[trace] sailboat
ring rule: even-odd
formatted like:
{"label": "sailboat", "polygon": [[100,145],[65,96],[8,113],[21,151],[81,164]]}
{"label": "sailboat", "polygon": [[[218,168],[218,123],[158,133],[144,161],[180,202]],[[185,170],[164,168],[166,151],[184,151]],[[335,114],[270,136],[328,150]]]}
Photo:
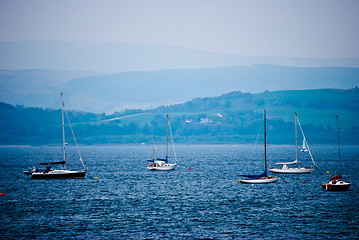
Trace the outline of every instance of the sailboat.
{"label": "sailboat", "polygon": [[[64,107],[63,97],[63,93],[61,93],[62,117],[63,144],[63,160],[58,162],[51,162],[41,163],[38,165],[46,166],[45,170],[41,171],[35,167],[31,170],[24,171],[24,174],[30,175],[30,179],[66,179],[81,178],[85,178],[86,170],[79,148],[72,128],[67,112]],[[66,165],[67,161],[66,156],[66,148],[67,144],[65,140],[65,128],[64,113],[65,113],[78,151],[79,157],[83,167],[83,169],[70,170],[66,169]],[[61,166],[61,169],[54,169],[51,167],[55,165]]]}
{"label": "sailboat", "polygon": [[[153,139],[153,159],[149,160],[147,160],[149,163],[147,167],[150,170],[154,170],[165,171],[172,170],[176,167],[178,163],[174,146],[173,138],[169,120],[167,114],[166,121],[166,157],[163,159],[159,158],[155,159],[155,149],[156,151],[155,142],[155,136]],[[176,162],[174,163],[168,163],[169,158],[168,153],[168,147],[169,133],[170,133],[174,156]]]}
{"label": "sailboat", "polygon": [[236,181],[247,184],[260,184],[273,183],[277,182],[280,178],[279,177],[275,177],[267,176],[267,165],[266,146],[266,112],[264,109],[264,157],[265,161],[264,162],[265,170],[262,174],[258,175],[237,175],[245,178],[240,178]]}
{"label": "sailboat", "polygon": [[[303,147],[301,151],[302,152],[309,152],[310,157],[315,166],[315,163],[311,153],[303,131],[298,118],[297,113],[295,113],[295,135],[296,153],[296,157],[295,161],[289,162],[280,162],[275,164],[278,165],[282,165],[282,167],[280,168],[275,168],[267,169],[270,171],[275,173],[292,174],[299,174],[308,173],[308,174],[315,170],[315,167],[298,167],[298,154],[297,133],[297,121],[303,136]],[[295,163],[295,167],[288,167],[288,165],[294,165]]]}
{"label": "sailboat", "polygon": [[308,152],[308,150],[306,146],[307,145],[305,137],[303,137],[303,142],[302,149],[299,151],[304,152]]}
{"label": "sailboat", "polygon": [[339,175],[330,178],[330,179],[329,183],[325,184],[322,184],[322,188],[328,191],[344,191],[349,190],[349,188],[351,184],[350,182],[346,182],[342,180],[341,169],[342,171],[341,164],[341,160],[340,145],[339,128],[339,124],[338,115],[336,115],[337,122],[337,126],[338,144],[339,164]]}

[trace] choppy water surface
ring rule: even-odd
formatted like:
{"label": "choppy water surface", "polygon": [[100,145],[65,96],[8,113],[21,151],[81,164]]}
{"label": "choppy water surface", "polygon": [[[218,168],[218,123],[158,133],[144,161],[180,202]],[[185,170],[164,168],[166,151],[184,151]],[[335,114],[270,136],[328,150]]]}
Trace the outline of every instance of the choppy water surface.
{"label": "choppy water surface", "polygon": [[[61,147],[0,147],[0,191],[6,194],[0,198],[0,230],[2,238],[23,239],[161,239],[201,239],[205,238],[218,239],[304,239],[350,239],[359,238],[359,195],[359,147],[343,147],[343,175],[350,176],[352,184],[350,191],[337,193],[324,191],[321,187],[321,183],[328,180],[338,169],[336,146],[315,146],[311,149],[322,174],[316,171],[308,175],[286,175],[276,183],[265,185],[244,185],[236,181],[236,174],[252,174],[261,173],[264,168],[262,147],[237,145],[229,146],[189,146],[181,145],[176,148],[180,163],[174,171],[164,172],[152,172],[146,169],[146,159],[152,158],[152,146],[89,146],[81,148],[88,172],[85,179],[61,180],[32,180],[21,172],[38,162],[61,159]],[[294,161],[295,153],[292,146],[268,146],[268,162],[272,165],[277,161]],[[69,147],[69,162],[77,151]],[[301,159],[303,165],[311,166],[310,161]],[[327,174],[327,169],[333,173]]]}

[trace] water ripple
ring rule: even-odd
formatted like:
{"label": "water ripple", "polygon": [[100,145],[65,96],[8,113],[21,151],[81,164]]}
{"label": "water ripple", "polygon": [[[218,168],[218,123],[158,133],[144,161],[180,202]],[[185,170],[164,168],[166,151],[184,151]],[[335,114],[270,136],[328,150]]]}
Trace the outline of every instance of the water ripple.
{"label": "water ripple", "polygon": [[[0,167],[3,171],[0,177],[1,192],[5,192],[6,196],[0,198],[0,230],[3,238],[16,239],[199,239],[304,239],[358,239],[358,213],[359,151],[357,147],[343,147],[343,167],[345,174],[351,177],[352,187],[348,192],[332,193],[322,190],[320,185],[331,174],[322,176],[316,171],[308,175],[285,176],[277,184],[261,185],[243,185],[235,181],[237,174],[263,172],[263,157],[260,149],[249,146],[234,146],[178,146],[177,153],[181,161],[176,170],[168,172],[151,172],[146,169],[146,159],[151,157],[151,146],[95,146],[82,148],[83,157],[89,170],[85,180],[31,180],[21,172],[32,164],[61,157],[61,151],[54,147],[0,148]],[[312,150],[321,169],[334,171],[337,167],[336,147],[326,146],[313,146]],[[269,146],[268,162],[272,164],[278,160],[292,159],[293,155],[292,146]]]}

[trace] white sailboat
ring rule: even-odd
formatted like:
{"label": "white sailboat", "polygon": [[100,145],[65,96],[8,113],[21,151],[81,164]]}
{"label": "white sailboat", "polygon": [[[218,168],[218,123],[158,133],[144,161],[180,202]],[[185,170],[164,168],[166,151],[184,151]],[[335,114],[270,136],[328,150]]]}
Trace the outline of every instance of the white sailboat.
{"label": "white sailboat", "polygon": [[[173,138],[169,120],[167,115],[166,120],[167,118],[166,129],[166,155],[165,159],[155,158],[155,149],[156,151],[155,142],[155,136],[153,139],[153,159],[149,160],[147,160],[149,163],[147,167],[150,170],[166,171],[170,170],[174,170],[178,163],[174,146]],[[168,143],[169,133],[170,133],[173,150],[174,156],[176,162],[174,163],[168,163],[169,158],[168,153]]]}
{"label": "white sailboat", "polygon": [[[86,173],[86,169],[79,149],[72,127],[66,110],[64,109],[63,94],[61,92],[62,115],[62,119],[63,141],[63,160],[59,162],[53,162],[39,163],[43,166],[47,166],[45,170],[41,171],[35,168],[34,166],[32,170],[23,171],[25,175],[31,175],[29,179],[67,179],[80,178],[84,178]],[[67,144],[65,140],[65,128],[64,113],[65,113],[76,145],[81,163],[82,163],[83,169],[69,170],[66,169],[66,165],[67,161],[66,156],[66,148]],[[60,169],[53,169],[52,166],[54,165],[58,165],[63,167]]]}
{"label": "white sailboat", "polygon": [[308,152],[308,150],[306,146],[306,140],[304,136],[303,138],[303,142],[302,149],[299,151],[304,152]]}
{"label": "white sailboat", "polygon": [[[295,161],[289,162],[280,162],[275,164],[278,165],[282,165],[282,167],[280,168],[275,168],[267,169],[270,171],[275,173],[292,174],[297,174],[310,173],[315,170],[315,167],[298,167],[298,155],[297,134],[297,121],[303,136],[303,147],[301,151],[302,152],[309,152],[310,157],[314,165],[315,166],[315,163],[311,153],[303,131],[299,121],[299,119],[296,113],[295,114],[295,133],[296,153],[296,157]],[[295,167],[290,167],[287,165],[294,165],[295,163]]]}
{"label": "white sailboat", "polygon": [[262,184],[273,183],[277,182],[280,178],[279,177],[275,177],[267,176],[267,165],[266,146],[266,112],[264,109],[264,146],[265,170],[262,174],[258,175],[237,175],[245,178],[240,178],[236,181],[243,183],[248,184]]}

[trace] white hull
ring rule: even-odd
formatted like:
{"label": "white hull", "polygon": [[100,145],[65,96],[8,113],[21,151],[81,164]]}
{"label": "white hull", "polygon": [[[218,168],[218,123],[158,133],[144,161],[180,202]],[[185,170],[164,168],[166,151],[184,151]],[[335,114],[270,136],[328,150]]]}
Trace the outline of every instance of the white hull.
{"label": "white hull", "polygon": [[349,188],[351,184],[350,182],[345,182],[341,180],[332,180],[327,184],[322,184],[323,189],[324,189],[328,191],[344,191],[349,190]]}
{"label": "white hull", "polygon": [[84,178],[86,173],[86,170],[51,170],[51,171],[44,173],[46,172],[36,172],[32,173],[30,178],[33,179],[64,179],[69,178],[67,179],[74,178]]}
{"label": "white hull", "polygon": [[272,177],[268,178],[252,179],[239,179],[236,181],[242,182],[240,183],[251,184],[261,184],[274,183],[276,182],[281,178],[277,177]]}
{"label": "white hull", "polygon": [[150,170],[167,171],[172,170],[176,167],[177,163],[173,163],[175,164],[168,164],[156,165],[148,166],[147,168]]}
{"label": "white hull", "polygon": [[295,174],[310,173],[316,169],[314,168],[291,168],[283,169],[279,169],[273,168],[275,169],[267,169],[270,171],[276,173],[291,174]]}

